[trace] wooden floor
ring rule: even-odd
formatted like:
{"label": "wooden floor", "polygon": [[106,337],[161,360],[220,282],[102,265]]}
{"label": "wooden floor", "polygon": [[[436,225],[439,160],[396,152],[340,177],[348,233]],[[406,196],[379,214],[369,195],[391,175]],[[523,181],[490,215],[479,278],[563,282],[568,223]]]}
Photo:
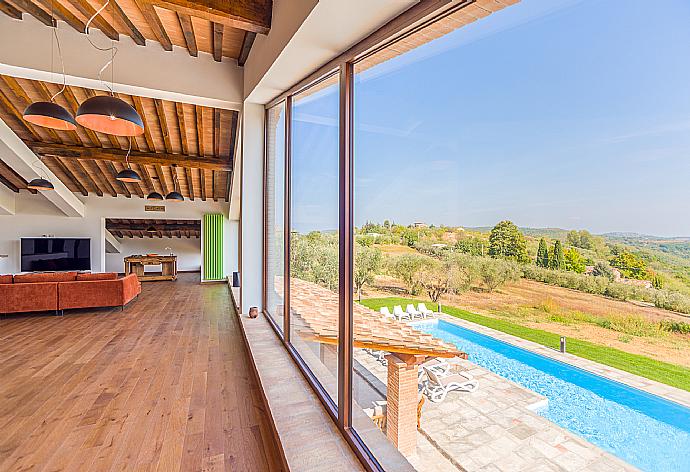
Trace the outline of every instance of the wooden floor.
{"label": "wooden floor", "polygon": [[125,308],[82,311],[66,311],[65,316],[29,315],[5,317],[0,320],[0,471],[121,471],[126,470],[147,471],[281,471],[277,449],[268,425],[263,403],[251,370],[227,286],[223,284],[198,285],[198,274],[181,274],[178,282],[150,282],[144,284],[142,294]]}

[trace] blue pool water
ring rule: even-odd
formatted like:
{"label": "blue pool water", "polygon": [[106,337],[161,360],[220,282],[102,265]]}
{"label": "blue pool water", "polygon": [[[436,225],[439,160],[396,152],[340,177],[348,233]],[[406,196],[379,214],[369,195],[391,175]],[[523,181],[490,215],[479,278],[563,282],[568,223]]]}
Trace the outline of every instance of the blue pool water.
{"label": "blue pool water", "polygon": [[414,323],[416,328],[453,344],[469,355],[469,360],[501,376],[548,398],[548,406],[537,413],[644,471],[667,472],[690,471],[690,409],[662,398],[511,345],[495,339],[441,320]]}

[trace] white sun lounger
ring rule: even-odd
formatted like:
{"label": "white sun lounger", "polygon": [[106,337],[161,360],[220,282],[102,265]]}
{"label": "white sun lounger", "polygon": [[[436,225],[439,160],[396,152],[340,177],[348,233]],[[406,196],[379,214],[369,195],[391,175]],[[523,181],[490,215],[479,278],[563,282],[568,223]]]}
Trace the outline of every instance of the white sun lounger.
{"label": "white sun lounger", "polygon": [[425,374],[424,367],[432,370],[440,376],[444,376],[448,375],[450,370],[451,366],[447,361],[437,358],[431,358],[420,365],[418,377],[420,381]]}
{"label": "white sun lounger", "polygon": [[423,314],[416,309],[413,304],[408,304],[406,308],[406,313],[408,313],[411,317],[413,319],[417,317],[420,318],[425,318]]}
{"label": "white sun lounger", "polygon": [[396,317],[392,314],[387,306],[385,306],[380,308],[380,314],[384,316],[385,318],[389,318],[396,319]]}
{"label": "white sun lounger", "polygon": [[452,391],[473,392],[478,388],[478,381],[473,378],[469,373],[454,373],[444,376],[440,376],[430,368],[423,367],[424,370],[427,375],[428,379],[424,388],[424,392],[432,402],[439,402],[443,401],[448,393]]}
{"label": "white sun lounger", "polygon": [[427,315],[428,316],[430,317],[434,315],[434,312],[426,307],[424,303],[419,303],[418,306],[418,311],[422,313],[426,319]]}
{"label": "white sun lounger", "polygon": [[393,309],[393,315],[399,320],[397,321],[402,321],[403,319],[407,319],[412,320],[412,315],[409,314],[403,311],[402,307],[400,305],[396,305]]}

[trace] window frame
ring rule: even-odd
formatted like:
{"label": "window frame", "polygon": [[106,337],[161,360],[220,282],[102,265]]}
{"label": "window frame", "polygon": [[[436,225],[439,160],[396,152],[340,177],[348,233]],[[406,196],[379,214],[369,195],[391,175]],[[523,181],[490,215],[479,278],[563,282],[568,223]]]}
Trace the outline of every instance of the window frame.
{"label": "window frame", "polygon": [[[265,125],[263,196],[263,259],[262,294],[263,310],[266,318],[312,388],[345,439],[366,470],[372,472],[385,470],[352,426],[353,325],[354,205],[354,158],[353,154],[354,120],[354,67],[356,63],[397,42],[402,40],[441,19],[475,2],[475,0],[465,0],[456,3],[451,0],[421,0],[414,5],[358,43],[320,67],[265,105],[264,123],[268,122],[269,109],[285,102],[285,137],[284,164],[285,168],[284,203],[284,279],[283,330],[267,313],[266,306],[267,290],[267,263],[268,179],[265,171],[268,160],[268,127]],[[292,162],[292,113],[294,96],[328,79],[336,73],[339,75],[339,242],[339,328],[337,361],[338,391],[337,405],[332,399],[292,344],[290,338],[290,280],[291,190],[290,186]]]}

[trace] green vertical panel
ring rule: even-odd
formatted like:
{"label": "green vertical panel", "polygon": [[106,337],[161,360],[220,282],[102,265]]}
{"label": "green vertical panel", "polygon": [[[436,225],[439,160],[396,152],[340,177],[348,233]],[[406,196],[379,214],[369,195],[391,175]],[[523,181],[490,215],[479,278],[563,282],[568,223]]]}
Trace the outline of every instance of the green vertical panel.
{"label": "green vertical panel", "polygon": [[204,280],[219,280],[223,279],[223,214],[206,214],[204,217],[204,237],[203,241],[204,247]]}

